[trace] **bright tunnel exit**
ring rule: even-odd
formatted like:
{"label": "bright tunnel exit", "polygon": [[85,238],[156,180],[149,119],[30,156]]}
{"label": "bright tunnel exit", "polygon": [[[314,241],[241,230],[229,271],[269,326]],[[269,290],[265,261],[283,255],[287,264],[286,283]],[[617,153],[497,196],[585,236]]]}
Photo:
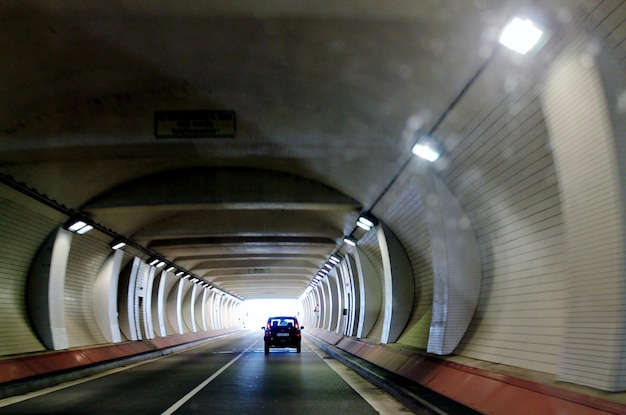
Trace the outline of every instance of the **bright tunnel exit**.
{"label": "bright tunnel exit", "polygon": [[243,303],[242,307],[244,328],[252,330],[258,330],[266,324],[268,317],[273,316],[294,316],[300,319],[302,312],[302,307],[299,301],[294,299],[260,299],[256,300],[247,300]]}

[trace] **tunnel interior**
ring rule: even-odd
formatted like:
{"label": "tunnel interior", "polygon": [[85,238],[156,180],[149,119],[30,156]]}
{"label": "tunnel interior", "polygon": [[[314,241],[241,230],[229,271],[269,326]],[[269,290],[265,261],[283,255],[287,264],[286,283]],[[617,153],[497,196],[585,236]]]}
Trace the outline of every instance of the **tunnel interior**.
{"label": "tunnel interior", "polygon": [[[611,0],[552,1],[394,1],[384,6],[356,0],[291,3],[283,1],[180,2],[118,1],[106,5],[87,0],[80,3],[9,3],[1,4],[3,63],[0,67],[0,324],[0,358],[191,337],[259,327],[247,306],[259,300],[271,305],[253,314],[284,313],[283,300],[312,335],[351,350],[358,347],[426,356],[442,364],[540,374],[555,384],[579,387],[589,394],[625,392],[626,303],[624,218],[626,2]],[[503,28],[516,17],[532,20],[542,33],[537,45],[524,54],[511,50],[500,41]]]}

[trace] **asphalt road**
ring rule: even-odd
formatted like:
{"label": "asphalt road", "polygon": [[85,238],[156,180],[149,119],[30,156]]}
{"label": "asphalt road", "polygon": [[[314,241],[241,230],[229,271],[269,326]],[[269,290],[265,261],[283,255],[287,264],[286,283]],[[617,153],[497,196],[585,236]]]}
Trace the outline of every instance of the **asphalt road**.
{"label": "asphalt road", "polygon": [[221,338],[192,349],[108,372],[27,395],[0,400],[0,414],[220,414],[237,415],[260,414],[330,414],[355,415],[411,413],[407,409],[317,348],[314,344],[305,339],[300,355],[293,349],[274,349],[266,356],[263,349],[263,332],[258,330]]}

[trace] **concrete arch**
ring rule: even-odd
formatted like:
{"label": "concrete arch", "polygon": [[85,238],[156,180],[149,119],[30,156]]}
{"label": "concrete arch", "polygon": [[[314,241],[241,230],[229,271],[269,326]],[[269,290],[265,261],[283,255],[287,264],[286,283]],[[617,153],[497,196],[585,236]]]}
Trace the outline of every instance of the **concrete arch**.
{"label": "concrete arch", "polygon": [[360,292],[358,275],[354,256],[350,254],[346,254],[341,264],[342,275],[344,276],[344,281],[347,285],[345,291],[345,307],[347,310],[346,322],[343,333],[349,336],[356,336],[360,313],[361,301],[359,293]]}
{"label": "concrete arch", "polygon": [[358,285],[358,296],[360,304],[357,322],[356,335],[359,338],[366,338],[374,326],[378,317],[382,303],[381,289],[375,268],[367,256],[358,247],[354,251],[354,255],[356,266]]}
{"label": "concrete arch", "polygon": [[400,243],[387,226],[381,223],[377,230],[378,241],[381,246],[381,250],[383,262],[385,291],[383,332],[381,338],[382,344],[395,342],[402,332],[409,318],[412,309],[414,286],[413,274],[410,262]]}
{"label": "concrete arch", "polygon": [[[93,308],[97,325],[104,336],[109,342],[114,343],[121,342],[121,334],[118,319],[118,306],[117,301],[118,283],[124,252],[117,250],[106,260],[96,278],[93,289]],[[165,333],[164,327],[159,333]]]}
{"label": "concrete arch", "polygon": [[83,209],[90,212],[120,208],[127,206],[138,206],[153,207],[186,204],[191,209],[198,205],[218,204],[222,207],[231,204],[239,208],[253,205],[257,209],[265,204],[274,209],[281,204],[306,206],[329,205],[359,207],[359,202],[327,186],[309,179],[275,171],[240,167],[242,168],[193,168],[159,172],[124,183],[95,197],[84,205]]}

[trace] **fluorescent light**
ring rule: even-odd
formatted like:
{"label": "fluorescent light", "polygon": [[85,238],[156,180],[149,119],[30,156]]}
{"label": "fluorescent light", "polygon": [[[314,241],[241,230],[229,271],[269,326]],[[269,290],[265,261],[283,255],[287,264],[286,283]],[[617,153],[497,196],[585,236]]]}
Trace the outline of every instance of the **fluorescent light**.
{"label": "fluorescent light", "polygon": [[412,149],[412,153],[430,162],[436,161],[440,156],[440,152],[434,149],[430,145],[417,143]]}
{"label": "fluorescent light", "polygon": [[356,246],[357,240],[351,237],[347,236],[346,235],[343,239],[343,242],[352,247]]}
{"label": "fluorescent light", "polygon": [[505,46],[521,54],[525,54],[531,50],[539,41],[544,32],[534,24],[531,20],[518,18],[516,17],[504,28],[498,41]]}
{"label": "fluorescent light", "polygon": [[82,220],[78,219],[74,219],[69,221],[64,225],[65,229],[78,234],[84,234],[88,232],[93,229],[93,226]]}
{"label": "fluorescent light", "polygon": [[375,220],[365,216],[361,215],[358,219],[356,223],[357,226],[365,230],[365,231],[369,231],[376,225]]}
{"label": "fluorescent light", "polygon": [[111,247],[113,250],[117,250],[122,248],[127,245],[126,244],[124,241],[114,241],[111,246]]}
{"label": "fluorescent light", "polygon": [[81,234],[81,235],[86,233],[93,229],[93,226],[91,225],[86,225],[76,231],[77,234]]}
{"label": "fluorescent light", "polygon": [[360,216],[357,222],[359,222],[371,228],[375,226],[375,223],[370,219],[364,216]]}
{"label": "fluorescent light", "polygon": [[170,272],[174,270],[175,268],[176,267],[172,265],[166,269],[166,272]]}
{"label": "fluorescent light", "polygon": [[358,221],[357,220],[356,225],[359,227],[365,230],[366,231],[368,231],[372,229],[372,227],[365,224],[365,223]]}
{"label": "fluorescent light", "polygon": [[336,254],[334,254],[329,257],[329,260],[335,264],[339,264],[341,262],[341,258]]}
{"label": "fluorescent light", "polygon": [[182,276],[185,272],[183,271],[178,271],[175,275],[178,277]]}
{"label": "fluorescent light", "polygon": [[69,231],[75,232],[88,225],[84,222],[79,220],[75,222],[70,226],[68,228]]}

